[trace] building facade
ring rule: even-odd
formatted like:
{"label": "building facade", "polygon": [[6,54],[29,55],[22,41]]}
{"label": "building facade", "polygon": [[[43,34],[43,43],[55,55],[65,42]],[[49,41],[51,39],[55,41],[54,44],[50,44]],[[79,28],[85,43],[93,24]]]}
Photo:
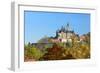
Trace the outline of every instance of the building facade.
{"label": "building facade", "polygon": [[52,41],[59,42],[66,43],[70,42],[71,44],[72,40],[72,36],[74,35],[74,32],[70,27],[68,23],[66,26],[62,26],[60,30],[59,28],[56,32],[56,38]]}

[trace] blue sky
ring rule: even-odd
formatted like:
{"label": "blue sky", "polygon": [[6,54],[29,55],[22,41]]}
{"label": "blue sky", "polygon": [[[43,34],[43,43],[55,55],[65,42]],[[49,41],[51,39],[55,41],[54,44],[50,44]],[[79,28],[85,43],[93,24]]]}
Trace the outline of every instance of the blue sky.
{"label": "blue sky", "polygon": [[32,43],[36,43],[37,41],[45,36],[51,37],[49,36],[55,36],[56,30],[61,28],[61,26],[63,26],[67,25],[68,22],[71,28],[72,30],[73,28],[74,32],[80,35],[90,32],[90,14],[80,13],[65,13],[59,12],[61,13],[57,12],[46,12],[30,11],[24,11],[24,14],[25,18],[24,16],[25,22],[24,20],[25,29],[24,27],[25,31],[25,43],[31,42]]}

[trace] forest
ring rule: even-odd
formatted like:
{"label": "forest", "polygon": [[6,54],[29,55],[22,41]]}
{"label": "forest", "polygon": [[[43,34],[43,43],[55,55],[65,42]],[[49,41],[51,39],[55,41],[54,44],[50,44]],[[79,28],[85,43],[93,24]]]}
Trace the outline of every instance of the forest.
{"label": "forest", "polygon": [[[85,34],[85,40],[77,42],[79,40],[74,38],[76,37],[72,37],[72,43],[65,43],[59,42],[55,43],[51,42],[51,39],[47,37],[43,37],[42,39],[37,42],[39,43],[32,43],[28,42],[30,43],[24,45],[24,60],[25,62],[32,61],[41,61],[56,60],[63,60],[78,59],[88,59],[92,56],[89,55],[91,55],[90,50],[90,33],[86,33],[88,34]],[[40,41],[45,41],[43,40],[48,40],[48,43],[43,43]]]}

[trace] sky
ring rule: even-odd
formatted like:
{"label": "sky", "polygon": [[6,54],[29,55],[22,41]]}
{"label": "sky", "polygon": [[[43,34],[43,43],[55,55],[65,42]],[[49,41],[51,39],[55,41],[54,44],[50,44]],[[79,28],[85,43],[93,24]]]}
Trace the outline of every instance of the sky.
{"label": "sky", "polygon": [[60,29],[62,26],[66,26],[68,22],[70,27],[76,34],[82,35],[87,33],[90,32],[90,14],[82,13],[72,13],[56,12],[44,12],[40,11],[42,12],[38,11],[24,11],[24,27],[25,25],[24,31],[25,29],[24,33],[25,43],[31,42],[32,43],[36,43],[37,41],[45,36],[49,37],[57,35],[56,34],[56,30]]}

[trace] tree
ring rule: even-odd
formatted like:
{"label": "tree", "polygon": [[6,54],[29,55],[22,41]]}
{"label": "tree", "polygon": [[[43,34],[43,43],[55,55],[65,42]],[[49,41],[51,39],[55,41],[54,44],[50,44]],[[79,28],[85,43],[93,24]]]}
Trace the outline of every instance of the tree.
{"label": "tree", "polygon": [[46,53],[43,57],[44,60],[61,60],[62,58],[62,53],[63,51],[62,47],[61,47],[55,43],[54,43],[52,48],[49,48],[47,49],[48,53]]}
{"label": "tree", "polygon": [[29,49],[29,45],[28,44],[27,49],[26,48],[24,52],[25,60],[39,60],[39,57],[40,59],[43,55],[43,53],[37,48],[33,46],[30,48]]}

